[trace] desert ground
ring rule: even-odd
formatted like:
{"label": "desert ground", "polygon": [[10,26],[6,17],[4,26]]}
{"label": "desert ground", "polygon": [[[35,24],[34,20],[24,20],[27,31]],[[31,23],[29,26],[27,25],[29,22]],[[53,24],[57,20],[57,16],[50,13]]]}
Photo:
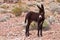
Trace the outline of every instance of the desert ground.
{"label": "desert ground", "polygon": [[[60,9],[60,3],[58,3],[56,1],[54,2],[54,1],[46,1],[46,0],[44,1],[44,6],[45,6],[45,17],[46,17],[46,19],[49,23],[48,23],[48,27],[45,28],[45,29],[43,29],[43,36],[42,37],[41,36],[39,37],[37,36],[37,30],[35,29],[34,30],[31,30],[29,31],[31,35],[28,37],[25,36],[25,24],[24,24],[24,21],[25,21],[25,16],[26,16],[27,12],[22,12],[22,14],[20,16],[17,17],[11,11],[14,7],[16,7],[17,4],[14,4],[14,3],[2,3],[2,4],[0,4],[0,40],[60,40],[60,10],[59,9]],[[27,5],[29,5],[30,6],[28,11],[36,11],[36,10],[39,11],[37,10],[37,7],[35,7],[35,5],[36,3],[39,5],[40,2],[38,1],[38,2],[36,2],[34,1],[32,2],[31,0],[29,3],[28,1],[23,1],[23,2],[27,2]],[[51,19],[49,19],[51,15],[52,16]],[[8,7],[6,8],[6,6],[5,5],[8,5]],[[34,6],[31,6],[32,3]],[[25,7],[23,4],[22,5]],[[4,5],[4,6],[1,5]],[[53,3],[55,3],[53,4]],[[39,3],[38,2],[39,2]],[[35,4],[34,3],[35,3]],[[4,7],[5,6],[5,7]],[[18,6],[17,6],[18,7]],[[25,10],[25,9],[24,9]],[[52,21],[51,21],[52,20]]]}

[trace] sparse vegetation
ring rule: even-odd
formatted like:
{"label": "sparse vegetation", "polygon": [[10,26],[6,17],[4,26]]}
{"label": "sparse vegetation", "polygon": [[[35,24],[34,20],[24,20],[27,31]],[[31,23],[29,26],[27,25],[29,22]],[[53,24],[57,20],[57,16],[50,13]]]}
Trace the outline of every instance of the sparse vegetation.
{"label": "sparse vegetation", "polygon": [[[30,26],[31,26],[31,29],[36,29],[37,27],[36,28],[37,24],[36,22],[32,22]],[[45,28],[49,26],[48,22],[46,21],[44,21],[43,26],[43,28]]]}
{"label": "sparse vegetation", "polygon": [[22,8],[16,7],[13,9],[12,10],[13,14],[16,16],[20,16],[22,12]]}
{"label": "sparse vegetation", "polygon": [[58,0],[56,1],[60,3],[60,0]]}
{"label": "sparse vegetation", "polygon": [[8,12],[6,10],[2,10],[2,11],[0,12],[4,14]]}
{"label": "sparse vegetation", "polygon": [[29,11],[28,10],[29,8],[27,4],[22,2],[23,1],[19,0],[17,4],[20,6],[18,7],[21,7],[23,12]]}
{"label": "sparse vegetation", "polygon": [[30,25],[30,29],[36,29],[37,27],[37,23],[33,21]]}
{"label": "sparse vegetation", "polygon": [[22,5],[22,4],[21,0],[19,0],[17,4],[19,5],[20,8]]}
{"label": "sparse vegetation", "polygon": [[50,26],[49,25],[47,21],[45,20],[43,24],[43,28]]}
{"label": "sparse vegetation", "polygon": [[6,9],[10,7],[7,5],[1,5],[0,8]]}
{"label": "sparse vegetation", "polygon": [[[19,3],[14,3],[16,0],[13,0],[14,2],[12,3],[10,2],[9,4],[8,1],[11,1],[11,0],[7,0],[7,3],[6,2],[5,3],[2,3],[0,2],[0,40],[19,40],[20,39],[20,40],[38,40],[38,39],[41,40],[42,39],[42,40],[59,40],[60,39],[60,36],[59,35],[60,35],[60,14],[59,13],[60,13],[60,0],[44,0],[44,8],[45,8],[45,18],[46,20],[44,21],[44,24],[43,24],[43,30],[42,30],[43,32],[42,33],[43,33],[43,36],[42,37],[41,36],[39,37],[37,36],[37,32],[38,30],[37,30],[37,23],[33,21],[30,26],[30,31],[29,31],[30,36],[28,37],[25,36],[25,30],[27,30],[25,29],[28,22],[27,20],[26,24],[24,22],[25,21],[25,17],[27,12],[28,13],[27,11],[30,11],[30,10],[35,12],[36,11],[36,12],[39,12],[38,8],[37,7],[38,4],[40,6],[41,3],[41,0],[30,0],[29,2],[28,0],[20,0],[20,1],[18,1]],[[34,3],[33,1],[35,1]],[[18,16],[17,18],[16,16]],[[51,15],[52,17],[50,17]],[[0,1],[3,1],[3,0]],[[53,1],[55,1],[53,2]],[[31,8],[29,9],[29,8]],[[17,15],[15,16],[15,15]],[[21,15],[22,14],[22,15]],[[20,16],[21,15],[21,16]]]}
{"label": "sparse vegetation", "polygon": [[13,14],[15,14],[17,16],[21,15],[22,12],[24,12],[28,11],[28,6],[22,6],[20,7],[14,7],[12,10]]}
{"label": "sparse vegetation", "polygon": [[24,12],[28,11],[28,6],[25,4],[24,4],[19,0],[17,4],[18,6],[19,7],[14,7],[12,10],[13,14],[17,15],[15,16],[19,16],[23,13],[21,12]]}
{"label": "sparse vegetation", "polygon": [[28,11],[29,7],[26,5],[24,5],[21,7],[23,12],[24,12]]}

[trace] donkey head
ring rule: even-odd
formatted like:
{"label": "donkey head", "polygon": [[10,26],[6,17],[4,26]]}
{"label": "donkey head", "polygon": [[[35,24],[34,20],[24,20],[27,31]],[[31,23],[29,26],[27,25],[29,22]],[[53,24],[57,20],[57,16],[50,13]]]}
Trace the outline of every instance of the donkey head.
{"label": "donkey head", "polygon": [[39,17],[44,16],[45,12],[44,13],[44,8],[43,4],[41,4],[41,8],[38,4],[37,6],[39,9]]}
{"label": "donkey head", "polygon": [[44,14],[45,12],[44,13],[44,8],[43,4],[41,4],[41,8],[38,4],[37,6],[39,9],[39,14]]}
{"label": "donkey head", "polygon": [[43,4],[41,4],[41,8],[38,4],[37,6],[39,9],[39,13],[43,12],[42,13],[44,12],[44,8]]}

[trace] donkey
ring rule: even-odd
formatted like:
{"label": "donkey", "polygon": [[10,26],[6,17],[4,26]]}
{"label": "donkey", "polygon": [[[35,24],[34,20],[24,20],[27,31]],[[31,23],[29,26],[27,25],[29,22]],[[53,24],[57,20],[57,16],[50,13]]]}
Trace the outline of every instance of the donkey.
{"label": "donkey", "polygon": [[39,7],[39,12],[37,13],[32,11],[28,12],[25,18],[25,24],[27,19],[28,21],[28,22],[26,26],[26,30],[25,35],[28,36],[29,36],[29,27],[32,21],[34,21],[38,23],[38,29],[37,27],[38,31],[38,34],[37,32],[38,38],[41,34],[42,37],[42,28],[45,18],[45,14],[44,16],[45,13],[43,4],[42,3],[40,8],[37,4],[38,9]]}

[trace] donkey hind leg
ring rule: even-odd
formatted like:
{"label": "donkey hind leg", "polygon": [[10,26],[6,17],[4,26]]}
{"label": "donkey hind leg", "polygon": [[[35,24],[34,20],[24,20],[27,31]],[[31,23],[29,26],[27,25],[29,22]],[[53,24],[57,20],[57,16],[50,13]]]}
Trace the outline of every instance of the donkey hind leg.
{"label": "donkey hind leg", "polygon": [[30,24],[29,21],[26,27],[26,30],[25,35],[28,36],[29,36],[29,26]]}

